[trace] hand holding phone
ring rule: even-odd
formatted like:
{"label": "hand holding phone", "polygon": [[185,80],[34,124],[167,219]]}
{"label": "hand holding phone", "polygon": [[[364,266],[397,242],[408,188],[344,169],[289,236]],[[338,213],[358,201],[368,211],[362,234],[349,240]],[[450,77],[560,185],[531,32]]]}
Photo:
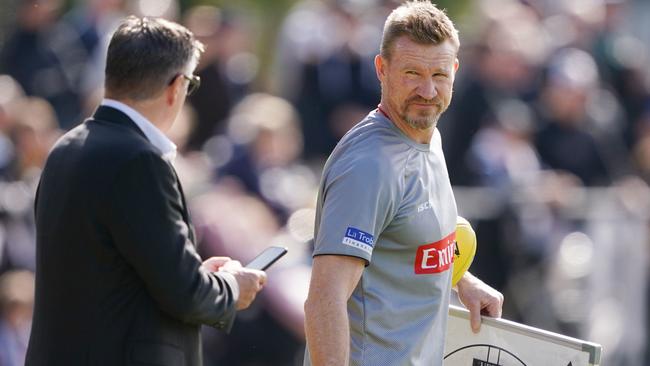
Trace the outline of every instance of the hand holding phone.
{"label": "hand holding phone", "polygon": [[267,248],[259,254],[250,262],[245,266],[247,268],[261,270],[265,270],[288,252],[287,248],[283,247],[276,246],[272,246]]}
{"label": "hand holding phone", "polygon": [[237,285],[239,289],[239,295],[236,302],[236,310],[242,310],[250,306],[257,294],[263,287],[267,279],[266,273],[260,270],[243,267],[238,261],[229,261],[219,268],[219,272],[225,272],[231,274],[237,282]]}

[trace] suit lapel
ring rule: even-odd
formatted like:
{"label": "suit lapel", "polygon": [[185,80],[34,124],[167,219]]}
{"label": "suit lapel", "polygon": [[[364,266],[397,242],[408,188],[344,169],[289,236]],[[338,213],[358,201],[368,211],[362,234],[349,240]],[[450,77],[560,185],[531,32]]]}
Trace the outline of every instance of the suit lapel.
{"label": "suit lapel", "polygon": [[168,163],[170,166],[174,174],[179,192],[181,197],[182,205],[183,208],[182,213],[183,218],[187,225],[189,229],[189,235],[191,242],[196,245],[195,238],[195,234],[194,229],[189,216],[189,212],[181,182],[177,174],[177,173],[172,164]]}

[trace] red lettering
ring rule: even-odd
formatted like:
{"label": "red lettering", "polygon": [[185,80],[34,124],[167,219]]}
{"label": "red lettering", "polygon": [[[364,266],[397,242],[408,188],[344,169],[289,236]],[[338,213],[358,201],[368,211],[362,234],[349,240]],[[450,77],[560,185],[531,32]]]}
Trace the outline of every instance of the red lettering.
{"label": "red lettering", "polygon": [[415,274],[427,274],[440,273],[448,270],[455,259],[453,253],[454,253],[455,231],[453,233],[438,241],[433,243],[420,246],[417,248],[414,265]]}

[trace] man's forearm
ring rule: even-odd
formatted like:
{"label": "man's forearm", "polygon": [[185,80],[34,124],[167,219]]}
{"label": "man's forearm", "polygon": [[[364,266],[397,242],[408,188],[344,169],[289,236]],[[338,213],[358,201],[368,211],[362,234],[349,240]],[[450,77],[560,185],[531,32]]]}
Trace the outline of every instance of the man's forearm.
{"label": "man's forearm", "polygon": [[308,299],[305,305],[305,324],[307,344],[311,360],[312,366],[335,366],[348,365],[349,357],[349,325],[347,313],[347,308],[345,303],[334,303],[322,297]]}

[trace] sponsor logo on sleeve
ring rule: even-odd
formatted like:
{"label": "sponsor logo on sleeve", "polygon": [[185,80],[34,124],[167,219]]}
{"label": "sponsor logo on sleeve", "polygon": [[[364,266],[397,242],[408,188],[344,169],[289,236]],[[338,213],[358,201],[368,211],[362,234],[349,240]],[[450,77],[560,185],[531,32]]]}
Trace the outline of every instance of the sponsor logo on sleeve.
{"label": "sponsor logo on sleeve", "polygon": [[373,235],[353,227],[348,227],[342,241],[343,244],[359,249],[369,254],[372,254],[374,243],[374,239]]}
{"label": "sponsor logo on sleeve", "polygon": [[414,266],[415,274],[431,274],[440,273],[449,270],[454,260],[455,240],[455,232],[438,241],[433,243],[420,246],[417,249]]}

